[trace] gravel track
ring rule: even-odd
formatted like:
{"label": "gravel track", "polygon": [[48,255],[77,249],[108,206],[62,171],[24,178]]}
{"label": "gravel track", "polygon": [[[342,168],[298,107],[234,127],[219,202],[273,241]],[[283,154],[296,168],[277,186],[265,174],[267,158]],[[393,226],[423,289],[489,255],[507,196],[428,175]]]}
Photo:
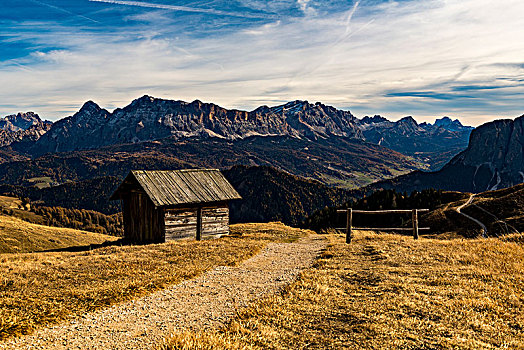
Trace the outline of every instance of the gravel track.
{"label": "gravel track", "polygon": [[32,334],[0,343],[0,349],[153,349],[174,331],[187,329],[216,328],[235,315],[236,309],[243,307],[263,296],[275,292],[296,279],[300,271],[310,266],[326,245],[325,240],[318,236],[307,236],[294,243],[270,243],[258,254],[235,267],[220,266],[195,279],[189,280],[144,297],[105,309],[93,312],[59,325],[37,330]]}
{"label": "gravel track", "polygon": [[461,211],[463,208],[471,204],[475,196],[475,194],[471,194],[470,197],[467,202],[456,208],[456,212],[462,215],[470,220],[474,222],[481,227],[482,231],[482,236],[487,239],[487,227],[480,221],[474,218],[469,215],[462,212]]}

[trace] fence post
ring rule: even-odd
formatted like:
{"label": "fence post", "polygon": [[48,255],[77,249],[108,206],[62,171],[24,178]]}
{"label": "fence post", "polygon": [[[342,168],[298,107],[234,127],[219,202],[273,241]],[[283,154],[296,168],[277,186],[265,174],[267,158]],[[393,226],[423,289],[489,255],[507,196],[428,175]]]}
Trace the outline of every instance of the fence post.
{"label": "fence post", "polygon": [[413,209],[412,211],[412,215],[413,233],[413,237],[415,240],[419,238],[418,221],[418,213],[417,209]]}
{"label": "fence post", "polygon": [[349,244],[350,244],[352,237],[352,208],[348,208],[347,210],[347,214],[346,231],[346,243]]}
{"label": "fence post", "polygon": [[196,240],[199,241],[202,239],[202,208],[200,207],[198,207],[197,211],[197,215],[196,234]]}

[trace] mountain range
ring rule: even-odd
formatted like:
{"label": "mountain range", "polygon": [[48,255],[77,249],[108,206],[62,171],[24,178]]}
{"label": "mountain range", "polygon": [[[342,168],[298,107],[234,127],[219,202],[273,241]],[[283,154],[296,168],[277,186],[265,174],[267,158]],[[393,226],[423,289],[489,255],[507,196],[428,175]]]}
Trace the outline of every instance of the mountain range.
{"label": "mountain range", "polygon": [[[473,129],[447,117],[437,119],[435,123],[418,123],[410,116],[394,122],[378,115],[358,119],[352,114],[318,102],[313,104],[298,100],[274,107],[262,106],[252,111],[229,110],[211,103],[164,100],[145,95],[127,106],[110,112],[88,100],[75,115],[51,123],[40,119],[38,115],[31,112],[8,116],[0,120],[0,179],[6,183],[19,184],[34,178],[49,177],[54,184],[107,176],[121,177],[131,168],[164,168],[213,167],[224,169],[235,165],[271,166],[294,175],[315,179],[325,184],[350,189],[375,183],[369,188],[396,188],[410,190],[432,187],[475,192],[511,186],[524,180],[522,117],[512,120],[498,120]],[[440,169],[432,172],[420,171]]]}
{"label": "mountain range", "polygon": [[447,190],[454,190],[475,193],[500,189],[516,185],[524,182],[524,115],[515,119],[505,119],[497,120],[481,125],[472,131],[468,147],[448,162],[441,170],[433,172],[416,171],[392,179],[381,181],[371,185],[368,189],[373,190],[380,188],[408,191],[418,190],[431,187]]}
{"label": "mountain range", "polygon": [[[348,111],[339,110],[318,102],[314,104],[298,100],[274,107],[262,106],[250,112],[237,110],[228,110],[212,103],[175,101],[143,96],[125,107],[110,112],[91,101],[86,102],[79,111],[72,116],[57,121],[32,144],[21,144],[15,139],[2,141],[2,147],[11,144],[13,149],[32,156],[39,156],[47,153],[66,152],[98,148],[111,145],[142,142],[170,138],[175,141],[192,138],[203,139],[215,138],[233,141],[245,139],[254,136],[282,136],[313,141],[338,137],[350,140],[357,140],[383,146],[412,157],[422,163],[420,167],[433,168],[442,165],[442,153],[453,155],[466,147],[471,128],[462,126],[458,120],[452,121],[448,118],[439,119],[433,124],[423,123],[419,125],[411,116],[394,123],[380,116],[358,119]],[[28,129],[27,125],[4,130],[14,131]]]}
{"label": "mountain range", "polygon": [[[121,171],[104,171],[99,169],[114,167],[127,170],[131,167],[211,167],[226,168],[239,164],[251,166],[271,166],[298,176],[315,179],[329,185],[350,189],[420,169],[436,169],[466,146],[470,129],[445,118],[433,124],[418,124],[411,118],[405,118],[397,122],[391,122],[381,116],[359,119],[352,114],[318,102],[313,104],[298,100],[274,107],[262,106],[252,111],[229,110],[211,103],[175,101],[143,96],[125,107],[110,112],[91,101],[86,102],[76,114],[53,123],[43,122],[34,112],[5,117],[0,134],[0,179],[8,183],[22,183],[28,179],[50,176],[54,184],[83,179],[95,172],[97,176],[122,176]],[[124,164],[134,158],[134,163]]]}
{"label": "mountain range", "polygon": [[434,170],[439,169],[455,155],[461,151],[466,147],[471,131],[475,128],[462,125],[459,120],[452,120],[448,117],[444,117],[436,120],[434,124],[426,123],[419,124],[411,117],[405,117],[396,122],[392,122],[380,116],[377,115],[371,118],[367,116],[361,120],[359,125],[365,139],[369,142],[381,145],[406,155],[411,156],[429,165],[429,170]]}

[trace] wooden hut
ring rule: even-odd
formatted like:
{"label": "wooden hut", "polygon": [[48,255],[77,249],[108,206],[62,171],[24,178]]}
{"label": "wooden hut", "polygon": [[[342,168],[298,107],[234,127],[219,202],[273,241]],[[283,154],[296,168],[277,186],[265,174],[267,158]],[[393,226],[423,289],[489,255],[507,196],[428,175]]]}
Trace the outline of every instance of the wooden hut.
{"label": "wooden hut", "polygon": [[145,243],[162,242],[179,239],[194,237],[198,240],[205,237],[218,237],[229,233],[229,201],[242,198],[233,187],[217,169],[193,169],[191,170],[157,171],[149,171],[139,170],[131,171],[109,199],[114,200],[120,199],[122,203],[124,228],[124,235],[127,240],[137,243]]}

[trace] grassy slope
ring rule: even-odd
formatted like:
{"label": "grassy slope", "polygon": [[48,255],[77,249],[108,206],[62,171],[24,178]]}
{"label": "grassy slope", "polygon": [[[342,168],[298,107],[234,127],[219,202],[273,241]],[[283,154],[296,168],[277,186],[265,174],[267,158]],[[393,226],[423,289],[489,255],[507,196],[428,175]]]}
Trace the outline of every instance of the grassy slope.
{"label": "grassy slope", "polygon": [[[498,236],[512,234],[516,232],[524,232],[524,183],[523,184],[500,190],[484,192],[476,195],[471,205],[469,205],[462,209],[463,212],[483,222],[488,228],[488,235],[493,236]],[[454,193],[457,196],[463,196],[460,200],[450,202],[427,214],[422,215],[421,220],[426,224],[436,229],[441,233],[457,232],[462,235],[468,237],[478,236],[481,232],[479,226],[456,212],[456,208],[465,203],[469,197],[469,194]]]}
{"label": "grassy slope", "polygon": [[515,231],[524,232],[524,183],[513,187],[495,191],[490,191],[477,195],[474,200],[472,206],[465,208],[464,212],[469,214],[480,220],[488,226],[488,233],[491,235],[501,235],[514,233]]}
{"label": "grassy slope", "polygon": [[118,237],[103,235],[85,231],[81,231],[72,229],[51,227],[42,225],[32,224],[17,218],[9,216],[0,215],[0,253],[19,253],[49,250],[77,246],[84,246],[92,244],[99,244],[108,241],[116,240]]}
{"label": "grassy slope", "polygon": [[22,207],[22,201],[19,199],[14,197],[4,196],[0,196],[0,207],[10,209],[17,209]]}
{"label": "grassy slope", "polygon": [[287,227],[278,223],[268,224],[245,224],[231,227],[232,236],[214,240],[174,242],[162,244],[138,246],[113,246],[82,252],[59,252],[20,254],[5,254],[0,256],[0,340],[15,335],[27,333],[38,326],[59,321],[69,317],[77,316],[91,310],[104,307],[120,301],[125,301],[196,276],[219,265],[232,265],[253,255],[269,241],[289,241],[304,235],[306,231]]}
{"label": "grassy slope", "polygon": [[455,240],[422,239],[417,241],[399,235],[382,235],[358,231],[351,245],[346,245],[340,236],[330,236],[330,246],[313,268],[303,273],[300,279],[279,295],[265,299],[239,313],[238,317],[222,330],[178,333],[161,349],[296,349],[300,348],[335,349],[345,348],[364,349],[461,349],[524,348],[524,246],[495,239]]}
{"label": "grassy slope", "polygon": [[472,238],[481,235],[481,230],[478,225],[456,212],[456,209],[469,200],[470,193],[450,192],[458,197],[447,203],[442,205],[438,208],[428,213],[420,215],[420,225],[430,227],[432,233],[441,238],[445,239],[447,238],[468,237]]}

